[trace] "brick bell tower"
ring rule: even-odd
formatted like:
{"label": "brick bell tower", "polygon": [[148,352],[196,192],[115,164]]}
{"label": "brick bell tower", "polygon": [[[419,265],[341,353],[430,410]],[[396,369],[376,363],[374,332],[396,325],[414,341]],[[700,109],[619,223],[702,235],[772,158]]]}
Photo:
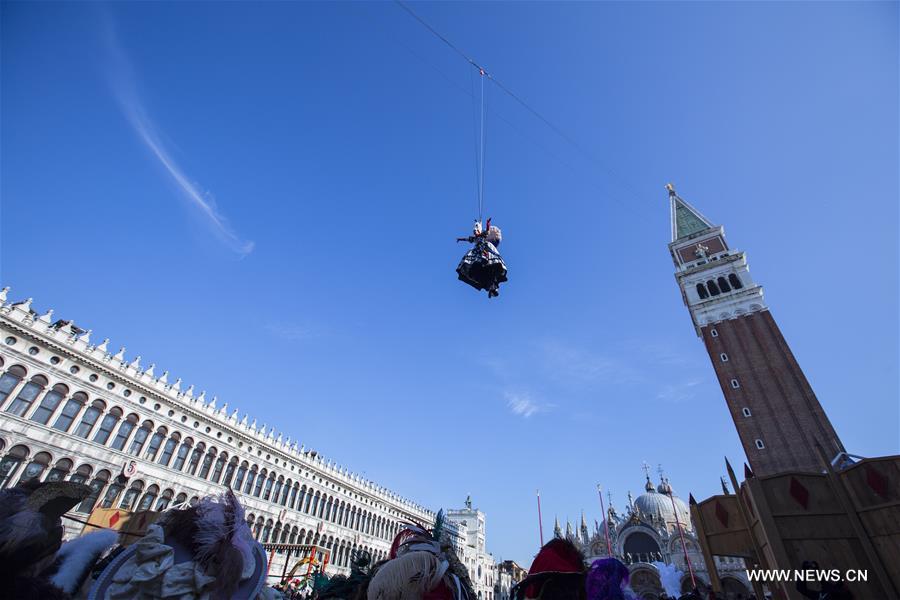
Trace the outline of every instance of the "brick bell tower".
{"label": "brick bell tower", "polygon": [[722,226],[714,225],[695,208],[678,196],[673,186],[667,186],[671,208],[672,238],[669,248],[676,267],[675,276],[698,335],[704,342],[751,467],[757,476],[789,471],[822,471],[815,446],[816,440],[830,460],[844,450],[843,446],[767,307],[761,286],[752,281],[744,252],[728,248]]}

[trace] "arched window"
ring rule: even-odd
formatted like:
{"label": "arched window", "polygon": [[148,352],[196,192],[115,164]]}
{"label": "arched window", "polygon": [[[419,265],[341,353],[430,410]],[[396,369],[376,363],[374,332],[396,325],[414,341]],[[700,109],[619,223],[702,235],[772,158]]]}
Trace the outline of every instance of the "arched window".
{"label": "arched window", "polygon": [[122,409],[115,407],[110,410],[108,414],[104,416],[94,436],[93,441],[102,445],[105,445],[108,440],[118,421],[122,416]]}
{"label": "arched window", "polygon": [[152,436],[143,457],[151,462],[156,458],[163,441],[168,433],[167,428],[160,426]]}
{"label": "arched window", "polygon": [[19,481],[21,483],[34,479],[39,479],[51,461],[51,455],[45,452],[40,452],[34,456],[31,462],[27,464]]}
{"label": "arched window", "polygon": [[174,494],[173,490],[167,488],[162,494],[159,499],[154,510],[158,511],[163,511],[167,509],[171,502]]}
{"label": "arched window", "polygon": [[49,421],[51,416],[58,406],[60,402],[68,393],[68,387],[62,384],[56,384],[43,398],[39,406],[32,414],[30,420],[46,425]]}
{"label": "arched window", "polygon": [[126,419],[120,424],[115,436],[111,445],[112,448],[118,450],[123,450],[128,438],[138,422],[138,416],[133,413],[128,415]]}
{"label": "arched window", "polygon": [[733,289],[742,289],[743,285],[739,278],[736,274],[732,273],[733,274],[729,274],[728,279]]}
{"label": "arched window", "polygon": [[307,488],[305,485],[301,487],[300,494],[298,505],[298,510],[302,510],[304,512],[308,512],[308,508],[310,500],[310,496],[307,492]]}
{"label": "arched window", "polygon": [[262,493],[262,487],[265,482],[267,472],[264,468],[260,474],[257,478],[256,485],[252,494],[256,497],[260,497]]}
{"label": "arched window", "polygon": [[214,483],[218,483],[222,475],[223,470],[227,459],[227,454],[223,451],[218,457],[216,461],[210,481]]}
{"label": "arched window", "polygon": [[203,459],[199,474],[197,475],[202,479],[206,479],[210,472],[212,465],[217,453],[217,449],[214,447],[210,447],[209,451],[206,454]]}
{"label": "arched window", "polygon": [[272,498],[273,503],[277,503],[279,500],[281,492],[283,485],[283,478],[279,477],[277,481],[275,482],[273,491]]}
{"label": "arched window", "polygon": [[6,456],[0,462],[0,489],[7,487],[13,476],[21,464],[27,457],[29,453],[28,448],[22,445],[16,445],[10,449]]}
{"label": "arched window", "polygon": [[0,378],[0,406],[4,402],[9,395],[26,375],[27,373],[25,369],[18,365],[14,365],[5,373]]}
{"label": "arched window", "polygon": [[260,515],[257,519],[255,526],[253,530],[254,536],[258,541],[263,530],[264,520]]}
{"label": "arched window", "polygon": [[146,441],[153,430],[153,423],[150,421],[145,421],[137,431],[127,453],[136,456],[138,456]]}
{"label": "arched window", "polygon": [[158,496],[159,492],[159,487],[155,484],[150,486],[138,504],[137,511],[144,511],[151,510],[154,502]]}
{"label": "arched window", "polygon": [[60,431],[66,432],[71,428],[72,424],[88,400],[88,395],[82,392],[76,392],[65,404],[61,412],[54,423],[53,428]]}
{"label": "arched window", "polygon": [[178,450],[174,461],[172,467],[176,471],[181,471],[191,451],[193,442],[192,438],[188,437],[183,441]]}
{"label": "arched window", "polygon": [[[282,488],[281,497],[279,503],[284,506],[287,506],[292,482],[289,478]],[[281,478],[279,478],[279,483],[281,483]]]}
{"label": "arched window", "polygon": [[234,482],[233,488],[237,491],[241,491],[247,471],[248,467],[248,463],[245,461],[243,461],[238,468]]}
{"label": "arched window", "polygon": [[718,277],[717,282],[720,289],[723,293],[731,291],[731,289],[725,277]]}
{"label": "arched window", "polygon": [[273,472],[265,482],[265,487],[263,497],[264,500],[269,500],[275,479],[275,475]]}
{"label": "arched window", "polygon": [[292,487],[289,505],[291,509],[294,509],[296,505],[296,501],[299,487],[299,484],[295,482]]}
{"label": "arched window", "polygon": [[110,477],[110,472],[106,470],[100,470],[89,485],[91,492],[79,505],[76,510],[81,513],[88,513],[92,511],[103,489],[107,483]]}
{"label": "arched window", "polygon": [[243,492],[246,494],[250,494],[253,489],[253,485],[257,475],[258,468],[255,464],[251,469],[248,475],[247,480],[245,484]]}
{"label": "arched window", "polygon": [[100,415],[105,408],[105,404],[99,400],[95,400],[85,411],[79,423],[74,432],[75,436],[86,439],[89,435]]}
{"label": "arched window", "polygon": [[163,447],[163,449],[158,462],[160,465],[167,466],[171,460],[177,446],[180,440],[180,435],[178,432],[174,432],[166,441]]}
{"label": "arched window", "polygon": [[296,541],[297,534],[298,534],[296,526],[291,529],[288,541],[289,544],[294,544]]}
{"label": "arched window", "polygon": [[49,382],[43,375],[35,375],[29,382],[22,387],[20,392],[7,409],[8,412],[18,416],[24,416],[34,401]]}
{"label": "arched window", "polygon": [[199,497],[197,496],[192,496],[188,502],[190,507],[196,506],[199,502]]}
{"label": "arched window", "polygon": [[222,481],[222,485],[226,486],[231,487],[231,482],[236,470],[238,461],[237,457],[232,457],[225,470],[225,473]]}
{"label": "arched window", "polygon": [[178,507],[184,505],[187,501],[187,495],[184,493],[179,493],[176,497],[174,503],[175,506]]}
{"label": "arched window", "polygon": [[87,480],[89,479],[93,469],[90,465],[84,464],[79,466],[75,473],[71,476],[69,480],[76,483],[81,483],[86,484]]}
{"label": "arched window", "polygon": [[130,484],[129,488],[125,492],[118,507],[126,510],[132,510],[137,499],[143,490],[144,484],[142,480],[136,480]]}
{"label": "arched window", "polygon": [[333,504],[333,499],[329,496],[327,503],[324,515],[326,520],[331,520],[331,515]]}
{"label": "arched window", "polygon": [[280,536],[282,528],[282,525],[280,521],[275,523],[272,539],[272,542],[277,544],[280,540]]}
{"label": "arched window", "polygon": [[714,280],[707,281],[707,285],[709,292],[712,296],[716,296],[721,293]]}
{"label": "arched window", "polygon": [[698,295],[700,299],[705,299],[709,297],[709,294],[704,284],[702,283],[697,283],[696,288]]}
{"label": "arched window", "polygon": [[73,462],[69,459],[60,459],[46,477],[45,481],[60,481],[64,480],[71,470],[73,466]]}
{"label": "arched window", "polygon": [[316,517],[318,514],[318,509],[320,497],[320,495],[318,491],[314,494],[311,514]]}
{"label": "arched window", "polygon": [[205,449],[205,445],[203,442],[199,442],[193,452],[191,456],[188,468],[188,473],[193,476],[197,471],[197,469],[204,454]]}

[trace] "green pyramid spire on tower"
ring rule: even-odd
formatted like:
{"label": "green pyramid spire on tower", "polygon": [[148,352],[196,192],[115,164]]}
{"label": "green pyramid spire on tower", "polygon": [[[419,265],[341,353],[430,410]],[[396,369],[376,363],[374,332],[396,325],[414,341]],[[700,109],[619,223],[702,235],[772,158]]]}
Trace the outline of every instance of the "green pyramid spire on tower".
{"label": "green pyramid spire on tower", "polygon": [[671,183],[666,185],[670,198],[672,217],[672,241],[687,237],[705,230],[714,225],[696,209],[677,195],[673,185]]}

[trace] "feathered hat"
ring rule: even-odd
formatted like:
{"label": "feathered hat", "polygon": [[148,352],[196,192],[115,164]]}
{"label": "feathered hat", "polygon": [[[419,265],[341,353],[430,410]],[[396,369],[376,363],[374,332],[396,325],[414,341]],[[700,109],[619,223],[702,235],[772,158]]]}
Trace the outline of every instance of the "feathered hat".
{"label": "feathered hat", "polygon": [[51,584],[48,578],[48,572],[62,543],[63,531],[61,516],[90,494],[90,488],[81,484],[70,482],[55,482],[43,483],[33,480],[0,492],[0,579],[3,583],[3,591],[13,597],[32,597],[51,598],[62,597],[64,592]]}
{"label": "feathered hat", "polygon": [[416,523],[408,523],[394,538],[388,559],[375,567],[371,579],[363,585],[366,600],[475,600],[475,595],[465,567],[459,560],[443,531],[444,520],[443,511],[439,511],[432,529],[428,530],[423,526]]}
{"label": "feathered hat", "polygon": [[529,570],[529,575],[511,589],[511,597],[516,600],[527,600],[540,598],[544,600],[585,600],[585,573],[584,554],[568,539],[554,538],[542,547],[536,556]]}
{"label": "feathered hat", "polygon": [[555,538],[542,547],[535,557],[527,577],[513,587],[510,597],[516,600],[628,600],[634,597],[624,589],[628,581],[628,571],[626,565],[613,558],[595,560],[589,569],[586,569],[584,555],[572,542],[566,539]]}
{"label": "feathered hat", "polygon": [[146,535],[115,557],[97,578],[88,595],[89,600],[97,600],[113,597],[164,597],[225,599],[238,598],[243,599],[277,597],[277,593],[266,586],[267,562],[262,546],[254,540],[245,519],[243,508],[229,489],[223,496],[204,498],[191,508],[168,511],[160,522],[149,526]]}

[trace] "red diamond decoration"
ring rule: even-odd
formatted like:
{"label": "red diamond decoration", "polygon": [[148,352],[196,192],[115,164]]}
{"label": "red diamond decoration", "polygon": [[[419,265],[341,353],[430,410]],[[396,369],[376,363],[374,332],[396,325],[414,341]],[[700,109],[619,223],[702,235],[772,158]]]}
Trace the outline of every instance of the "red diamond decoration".
{"label": "red diamond decoration", "polygon": [[729,514],[727,510],[717,501],[715,507],[715,513],[717,518],[722,525],[727,528],[729,521]]}
{"label": "red diamond decoration", "polygon": [[117,510],[109,519],[109,527],[113,527],[120,519],[120,514]]}
{"label": "red diamond decoration", "polygon": [[866,481],[870,488],[879,495],[884,497],[888,497],[888,485],[887,480],[883,474],[869,465],[865,465]]}
{"label": "red diamond decoration", "polygon": [[804,509],[808,509],[809,495],[808,489],[801,484],[796,478],[792,477],[790,482],[790,486],[789,490],[790,494]]}

